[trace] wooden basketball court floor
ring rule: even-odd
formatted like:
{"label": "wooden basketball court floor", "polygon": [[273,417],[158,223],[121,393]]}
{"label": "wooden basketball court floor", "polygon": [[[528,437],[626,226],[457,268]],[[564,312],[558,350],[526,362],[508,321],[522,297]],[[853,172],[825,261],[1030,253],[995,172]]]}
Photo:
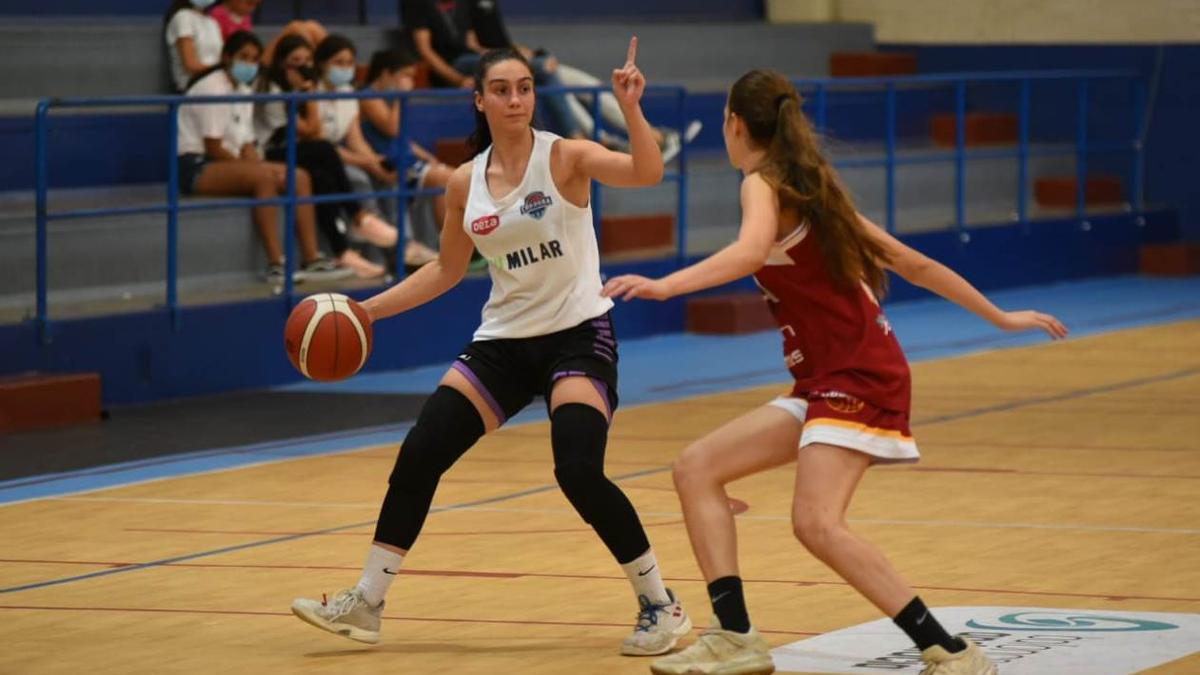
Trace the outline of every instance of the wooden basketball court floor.
{"label": "wooden basketball court floor", "polygon": [[[378,447],[0,506],[0,673],[597,673],[647,673],[648,661],[617,656],[617,646],[632,624],[635,604],[621,571],[553,485],[547,424],[533,423],[502,430],[486,439],[446,476],[423,534],[389,596],[382,644],[371,648],[317,631],[290,616],[292,597],[335,591],[356,581],[396,447]],[[880,545],[931,605],[1027,605],[1117,611],[1200,612],[1200,320],[915,364],[914,429],[925,459],[914,467],[879,468],[869,472],[851,508],[852,525]],[[738,516],[742,569],[753,619],[773,647],[880,617],[871,606],[803,550],[789,533],[790,468],[733,483],[728,492],[748,508]],[[781,392],[779,385],[622,409],[613,428],[608,467],[641,511],[669,584],[680,594],[699,627],[708,623],[708,605],[671,486],[669,462],[687,441]],[[1150,672],[1200,673],[1199,652]]]}

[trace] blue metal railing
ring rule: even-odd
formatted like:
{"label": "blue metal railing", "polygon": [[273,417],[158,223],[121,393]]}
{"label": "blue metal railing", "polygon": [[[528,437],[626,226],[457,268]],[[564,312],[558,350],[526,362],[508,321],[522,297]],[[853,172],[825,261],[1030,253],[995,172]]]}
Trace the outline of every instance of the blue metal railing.
{"label": "blue metal railing", "polygon": [[[822,131],[828,128],[829,96],[836,90],[849,89],[857,91],[882,89],[884,93],[884,155],[882,159],[853,159],[833,162],[838,167],[884,167],[885,226],[889,232],[895,232],[896,197],[895,174],[897,165],[950,161],[954,163],[954,226],[963,242],[969,241],[966,219],[966,164],[969,159],[1017,158],[1018,174],[1015,212],[1024,232],[1029,230],[1029,162],[1032,157],[1072,154],[1076,162],[1076,183],[1075,216],[1083,230],[1091,227],[1086,218],[1088,159],[1094,153],[1126,152],[1130,154],[1129,193],[1131,208],[1138,213],[1144,208],[1144,158],[1140,134],[1146,107],[1145,82],[1135,70],[1047,70],[1043,71],[970,72],[905,76],[853,78],[820,78],[796,80],[795,84],[803,91],[812,91],[813,117],[816,128]],[[897,88],[953,86],[953,107],[955,116],[954,147],[950,153],[928,153],[902,158],[897,157]],[[1015,148],[990,148],[968,149],[966,139],[967,85],[984,83],[1017,83],[1018,142]],[[1052,148],[1032,148],[1030,139],[1032,83],[1040,81],[1075,82],[1076,92],[1074,148],[1068,152]],[[1098,142],[1089,140],[1089,83],[1098,80],[1129,80],[1132,84],[1133,132],[1129,140]]]}
{"label": "blue metal railing", "polygon": [[[400,132],[392,141],[393,157],[407,154],[409,135],[409,109],[412,100],[466,100],[470,92],[455,90],[420,90],[403,92],[342,92],[255,94],[216,96],[163,96],[45,99],[38,102],[35,114],[36,266],[36,320],[42,342],[47,343],[51,340],[48,295],[48,224],[52,221],[104,216],[166,213],[166,309],[175,330],[181,325],[178,297],[178,216],[180,212],[269,206],[285,206],[284,242],[285,270],[282,294],[287,309],[295,302],[292,274],[296,257],[295,221],[297,205],[375,198],[397,199],[397,260],[403,261],[408,200],[418,197],[443,193],[441,189],[409,189],[401,178],[395,189],[372,192],[299,196],[296,189],[297,120],[300,102],[341,99],[377,99],[398,100],[402,110]],[[50,109],[110,108],[165,106],[168,118],[168,172],[165,203],[146,206],[80,209],[55,212],[48,211],[48,124]],[[274,198],[203,199],[181,204],[178,169],[178,113],[181,105],[205,105],[252,101],[256,103],[285,102],[287,106],[286,175],[285,195]],[[686,254],[687,149],[680,151],[677,171],[667,172],[662,180],[677,183],[677,258],[682,261]],[[540,87],[539,95],[568,94],[592,95],[593,137],[599,140],[602,129],[600,112],[601,96],[608,87]],[[647,86],[647,96],[673,95],[681,127],[687,92],[681,87]],[[594,223],[599,237],[602,210],[600,186],[594,183],[592,193]],[[402,261],[396,271],[403,275]]]}

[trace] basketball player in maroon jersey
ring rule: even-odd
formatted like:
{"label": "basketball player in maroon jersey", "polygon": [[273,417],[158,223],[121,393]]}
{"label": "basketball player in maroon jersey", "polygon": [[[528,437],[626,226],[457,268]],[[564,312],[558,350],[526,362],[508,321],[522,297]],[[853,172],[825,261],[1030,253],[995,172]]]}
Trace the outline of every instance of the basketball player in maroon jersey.
{"label": "basketball player in maroon jersey", "polygon": [[976,644],[949,635],[879,550],[848,528],[844,513],[865,470],[874,463],[915,461],[920,457],[910,431],[910,374],[906,359],[878,302],[886,289],[886,269],[958,304],[1003,330],[1043,329],[1054,339],[1065,338],[1067,330],[1055,317],[1033,311],[1003,312],[954,271],[906,246],[860,215],[822,152],[793,85],[779,73],[755,69],[738,80],[730,91],[723,129],[729,160],[746,175],[741,186],[742,225],[736,241],[703,261],[658,280],[628,274],[610,280],[602,292],[609,297],[663,299],[717,286],[753,273],[783,334],[785,361],[796,382],[791,393],[734,420],[690,445],[674,464],[674,478],[693,548],[704,575],[719,626],[711,626],[690,648],[654,662],[652,671],[661,675],[773,673],[768,646],[750,624],[738,572],[735,526],[723,486],[732,480],[792,462],[797,463],[792,515],[794,532],[803,545],[887,615],[921,648],[927,675],[993,675],[997,669]]}

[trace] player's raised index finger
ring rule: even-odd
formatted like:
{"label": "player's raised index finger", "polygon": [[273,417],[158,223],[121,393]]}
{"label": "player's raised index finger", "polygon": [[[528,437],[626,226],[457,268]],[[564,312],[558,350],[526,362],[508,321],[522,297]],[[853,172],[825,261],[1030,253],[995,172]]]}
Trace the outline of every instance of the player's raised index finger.
{"label": "player's raised index finger", "polygon": [[628,48],[626,65],[630,65],[635,63],[638,43],[638,38],[633,35]]}

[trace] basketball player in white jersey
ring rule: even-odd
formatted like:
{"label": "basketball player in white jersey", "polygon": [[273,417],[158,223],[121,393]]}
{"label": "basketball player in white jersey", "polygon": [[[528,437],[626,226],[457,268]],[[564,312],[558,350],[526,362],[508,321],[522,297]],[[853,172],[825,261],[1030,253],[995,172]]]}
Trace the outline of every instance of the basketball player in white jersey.
{"label": "basketball player in white jersey", "polygon": [[448,291],[464,277],[474,247],[488,260],[493,286],[478,330],[425,404],[400,450],[360,581],[328,602],[297,599],[292,612],[314,626],[366,643],[378,642],[383,599],[427,517],[440,476],[486,433],[497,428],[541,394],[550,414],[555,477],[566,497],[597,533],[627,574],[640,606],[634,631],[622,642],[621,654],[640,656],[666,653],[691,629],[691,622],[670,590],[665,589],[657,562],[633,505],[603,471],[608,425],[617,404],[617,345],[609,314],[613,302],[602,296],[598,254],[589,199],[592,179],[616,188],[657,185],[664,171],[661,154],[639,104],[646,82],[635,64],[637,38],[632,39],[624,67],[613,71],[613,89],[630,127],[631,153],[616,153],[590,141],[562,139],[531,127],[535,98],[533,73],[528,63],[513,49],[485,53],[475,78],[476,131],[471,140],[477,155],[454,172],[446,191],[447,211],[438,259],[362,305],[375,321],[415,308]]}

